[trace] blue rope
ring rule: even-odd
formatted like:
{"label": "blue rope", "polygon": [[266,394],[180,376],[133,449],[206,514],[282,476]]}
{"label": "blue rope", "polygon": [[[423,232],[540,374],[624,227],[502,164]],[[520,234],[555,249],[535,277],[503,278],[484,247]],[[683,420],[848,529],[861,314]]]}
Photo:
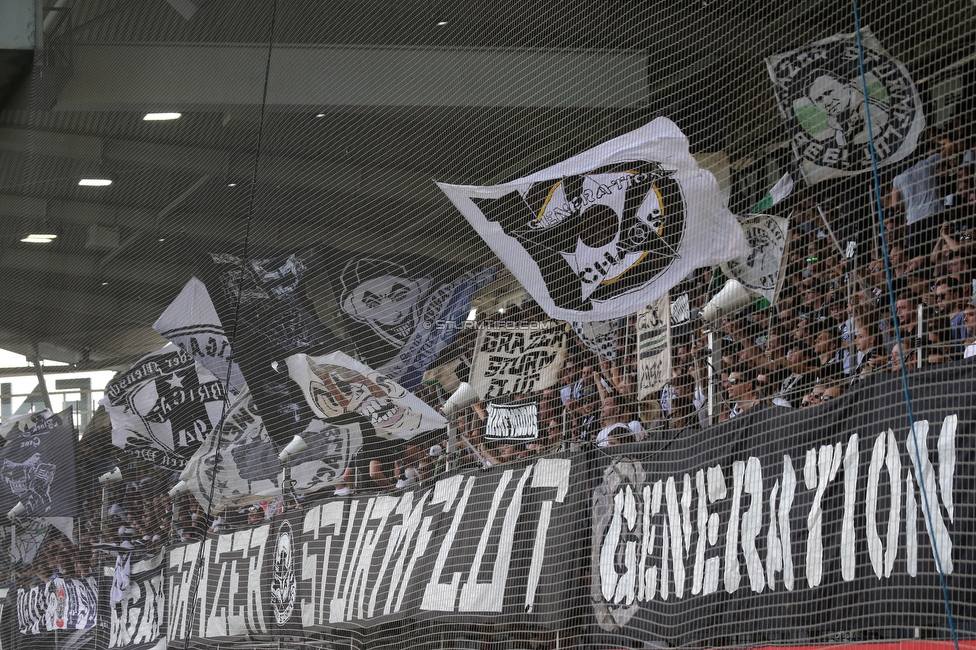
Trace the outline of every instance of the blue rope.
{"label": "blue rope", "polygon": [[[890,307],[893,318],[896,341],[902,357],[901,370],[902,385],[909,417],[910,431],[915,431],[915,418],[913,412],[900,330],[900,324],[895,307],[895,299],[891,276],[891,270],[884,226],[878,167],[871,124],[870,107],[864,64],[863,48],[857,0],[852,1],[858,52],[858,61],[864,99],[866,128],[868,137],[879,226]],[[956,650],[960,649],[947,589],[946,580],[937,546],[934,542],[935,534],[933,529],[931,508],[924,480],[919,480],[920,490],[926,514],[926,522],[932,549],[940,579],[941,588],[952,639]],[[923,468],[917,435],[913,436],[916,469],[921,473]],[[918,328],[922,328],[922,323],[916,323]]]}

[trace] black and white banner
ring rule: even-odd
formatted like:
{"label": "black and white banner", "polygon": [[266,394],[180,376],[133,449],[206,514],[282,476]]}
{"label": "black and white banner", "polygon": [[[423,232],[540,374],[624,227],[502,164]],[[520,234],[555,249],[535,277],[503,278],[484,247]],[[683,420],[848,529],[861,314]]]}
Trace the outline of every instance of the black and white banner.
{"label": "black and white banner", "polygon": [[100,615],[109,622],[108,648],[127,648],[131,650],[147,650],[155,647],[165,637],[166,589],[164,574],[166,553],[162,552],[152,557],[131,563],[129,572],[123,577],[121,568],[105,568],[103,583],[109,586],[110,597],[106,598],[104,588],[100,590]]}
{"label": "black and white banner", "polygon": [[74,447],[77,437],[72,418],[72,410],[69,408],[57,414],[46,411],[35,415],[32,421],[21,420],[19,425],[8,430],[6,443],[0,451],[0,480],[0,510],[8,513],[19,501],[26,509],[23,516],[51,518],[71,517],[77,514],[78,505],[76,485],[76,471]]}
{"label": "black and white banner", "polygon": [[906,620],[942,639],[949,633],[939,569],[940,565],[956,626],[968,630],[976,621],[972,590],[976,542],[971,524],[976,514],[976,405],[973,400],[974,366],[966,365],[909,376],[915,424],[911,429],[899,379],[870,379],[846,395],[811,409],[759,407],[725,424],[702,431],[688,431],[651,455],[640,445],[613,448],[593,478],[591,581],[592,610],[601,645],[620,645],[625,637],[676,646],[716,646],[734,638],[736,645],[749,646],[775,638],[779,644],[833,638],[870,639],[877,630],[890,630],[899,639]]}
{"label": "black and white banner", "polygon": [[567,349],[567,333],[565,324],[551,321],[543,322],[509,323],[480,327],[478,334],[469,382],[484,400],[511,394],[536,392],[552,386],[558,380],[558,370],[564,365]]}
{"label": "black and white banner", "polygon": [[626,336],[627,318],[618,318],[604,321],[574,322],[570,323],[579,340],[587,350],[600,357],[613,362],[617,361],[618,351],[618,341],[622,342]]}
{"label": "black and white banner", "polygon": [[470,311],[472,295],[489,284],[497,275],[496,269],[451,265],[423,256],[403,255],[386,258],[330,250],[330,256],[341,258],[341,267],[335,262],[327,263],[340,270],[334,275],[333,287],[345,329],[364,363],[413,392],[419,388],[424,371],[461,329]]}
{"label": "black and white banner", "polygon": [[513,404],[501,404],[489,402],[487,406],[487,420],[485,425],[484,438],[488,440],[499,440],[513,442],[523,442],[537,440],[539,436],[539,408],[538,399],[532,401]]}
{"label": "black and white banner", "polygon": [[727,262],[722,265],[723,272],[729,277],[738,281],[749,291],[765,298],[772,303],[780,284],[780,271],[787,244],[788,219],[764,214],[750,214],[739,218],[751,249],[747,255]]}
{"label": "black and white banner", "polygon": [[90,629],[96,625],[98,596],[96,580],[92,578],[84,579],[67,579],[56,577],[51,580],[26,589],[22,588],[18,590],[17,608],[19,629],[22,634],[38,635],[46,632]]}
{"label": "black and white banner", "polygon": [[314,357],[303,354],[291,355],[286,361],[289,374],[301,389],[309,406],[318,417],[326,420],[350,414],[356,414],[368,420],[380,433],[408,440],[419,434],[446,427],[446,419],[432,408],[397,383],[341,352]]}
{"label": "black and white banner", "polygon": [[[268,500],[281,495],[283,474],[281,463],[249,390],[245,387],[230,407],[222,424],[191,457],[181,475],[200,504],[207,504],[212,490],[214,510]],[[308,445],[308,449],[294,456],[290,462],[293,489],[299,493],[313,492],[336,484],[362,444],[362,434],[357,423],[352,422],[341,425],[312,418],[301,435]]]}
{"label": "black and white banner", "polygon": [[925,125],[922,102],[906,67],[887,53],[868,28],[862,28],[861,35],[864,58],[864,79],[862,83],[856,33],[835,35],[793,51],[769,57],[766,62],[782,115],[791,138],[792,147],[806,181],[812,184],[831,177],[849,175],[872,170],[870,144],[872,140],[879,165],[897,162],[911,154]]}
{"label": "black and white banner", "polygon": [[456,207],[551,318],[568,321],[605,320],[629,315],[661,296],[696,268],[713,265],[748,253],[746,238],[725,204],[714,175],[700,168],[689,152],[688,139],[672,121],[661,116],[646,125],[546,169],[502,185],[485,187],[438,184]]}
{"label": "black and white banner", "polygon": [[139,360],[129,370],[106,387],[104,398],[100,402],[112,418],[112,444],[159,467],[181,471],[188,460],[219,422],[224,409],[225,394],[222,382],[179,347],[171,343]]}
{"label": "black and white banner", "polygon": [[671,318],[668,296],[665,295],[638,313],[636,319],[637,353],[637,383],[638,399],[642,399],[659,390],[671,380],[671,354],[670,350]]}
{"label": "black and white banner", "polygon": [[232,394],[240,393],[245,384],[243,376],[233,356],[228,339],[205,286],[201,281],[194,277],[190,279],[181,292],[153,324],[154,330],[178,346],[198,363],[209,370],[217,379],[226,384],[225,388]]}

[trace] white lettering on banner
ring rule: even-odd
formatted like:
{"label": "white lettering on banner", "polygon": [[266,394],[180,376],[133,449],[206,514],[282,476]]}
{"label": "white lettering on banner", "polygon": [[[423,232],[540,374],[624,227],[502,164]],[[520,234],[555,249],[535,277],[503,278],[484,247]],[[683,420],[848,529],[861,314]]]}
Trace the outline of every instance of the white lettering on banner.
{"label": "white lettering on banner", "polygon": [[[261,586],[265,550],[270,528],[267,525],[218,536],[205,540],[201,554],[199,542],[174,549],[169,553],[167,590],[169,599],[167,635],[168,640],[182,639],[188,636],[210,638],[267,632]],[[202,564],[199,573],[199,583],[193,588],[193,580],[197,570],[198,556]],[[209,573],[212,566],[217,572],[214,584]],[[195,614],[195,621],[190,619],[191,609]],[[191,594],[195,594],[195,602],[190,601]]]}
{"label": "white lettering on banner", "polygon": [[[300,602],[303,626],[322,626],[401,612],[418,560],[432,555],[428,548],[439,520],[447,525],[419,606],[425,611],[501,613],[512,560],[512,548],[527,494],[535,492],[540,496],[538,518],[532,521],[535,531],[524,602],[526,612],[534,609],[545,558],[545,544],[554,504],[563,502],[569,491],[570,459],[541,459],[520,469],[507,469],[498,476],[456,475],[440,480],[427,490],[323,504],[310,509],[303,522],[302,578],[311,587]],[[449,560],[457,560],[459,550],[454,543],[459,530],[482,527],[467,570],[446,572]],[[491,480],[494,487],[490,507],[473,511],[468,507],[479,481]],[[490,548],[498,551],[490,565],[484,560]]]}
{"label": "white lettering on banner", "polygon": [[[191,611],[190,599],[193,582],[196,572],[196,563],[200,553],[200,542],[196,542],[172,550],[169,555],[168,567],[176,570],[168,577],[167,584],[168,601],[167,632],[167,640],[186,638],[189,634],[191,626],[189,618]],[[198,599],[206,593],[206,560],[209,555],[211,539],[203,543],[204,547],[202,555],[204,562],[200,585],[197,590]],[[201,617],[201,623],[197,628],[202,628],[203,607],[196,609],[197,615]]]}
{"label": "white lettering on banner", "polygon": [[[645,472],[641,464],[621,456],[605,473],[604,483],[594,490],[593,601],[601,627],[612,631],[627,624],[639,603],[684,597],[686,564],[691,561],[691,596],[717,592],[720,579],[727,594],[737,593],[742,587],[742,563],[752,592],[777,589],[777,573],[787,591],[795,589],[793,534],[805,534],[804,574],[808,588],[819,586],[824,578],[823,511],[825,494],[835,483],[843,493],[840,538],[841,580],[850,582],[866,569],[856,565],[855,547],[858,535],[865,540],[871,565],[865,568],[880,579],[891,578],[898,554],[904,549],[907,574],[916,576],[918,564],[917,517],[923,515],[930,542],[946,575],[953,572],[952,544],[946,519],[952,524],[957,415],[944,418],[937,445],[938,475],[927,447],[929,422],[919,420],[900,449],[894,432],[888,428],[873,439],[864,493],[857,491],[862,459],[857,432],[844,442],[809,449],[804,454],[803,485],[811,494],[804,530],[791,532],[790,518],[797,482],[793,459],[784,454],[781,475],[774,480],[768,495],[764,495],[763,469],[757,457],[731,463],[731,491],[721,464],[696,471],[694,483],[698,509],[692,513],[692,479],[684,474],[684,493],[679,501],[676,476],[644,485]],[[885,539],[879,534],[880,488],[886,487],[888,506]],[[857,499],[864,498],[865,524],[863,530],[855,528]],[[724,531],[714,506],[727,499]],[[755,541],[766,526],[765,558],[761,557]],[[918,514],[915,487],[929,499]],[[908,453],[912,467],[905,469],[901,454]],[[837,484],[837,475],[843,465],[843,482]]]}
{"label": "white lettering on banner", "polygon": [[[111,609],[109,648],[121,647],[155,641],[161,634],[160,623],[165,604],[165,598],[162,575],[156,575],[149,579],[131,582],[129,594]],[[143,607],[135,606],[141,602]]]}

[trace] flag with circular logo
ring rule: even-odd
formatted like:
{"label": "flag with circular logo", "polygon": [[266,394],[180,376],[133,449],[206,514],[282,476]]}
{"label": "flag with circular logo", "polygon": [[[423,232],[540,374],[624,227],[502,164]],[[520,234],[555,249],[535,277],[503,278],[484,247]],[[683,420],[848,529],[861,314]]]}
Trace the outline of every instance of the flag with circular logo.
{"label": "flag with circular logo", "polygon": [[925,125],[922,102],[906,67],[887,53],[868,28],[862,28],[861,35],[864,68],[862,80],[857,33],[835,35],[789,52],[768,57],[766,61],[781,113],[790,135],[792,147],[806,181],[812,184],[831,177],[851,175],[872,169],[871,143],[874,147],[877,164],[882,165],[905,159],[915,149],[919,135]]}

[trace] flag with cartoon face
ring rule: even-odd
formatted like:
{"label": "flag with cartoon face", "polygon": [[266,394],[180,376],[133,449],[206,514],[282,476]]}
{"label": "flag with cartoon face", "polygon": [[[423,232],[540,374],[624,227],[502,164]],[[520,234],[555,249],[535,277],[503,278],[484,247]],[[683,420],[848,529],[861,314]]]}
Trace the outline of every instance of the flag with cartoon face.
{"label": "flag with cartoon face", "polygon": [[725,207],[715,176],[699,167],[689,152],[689,141],[674,123],[662,116],[642,127],[529,176],[501,185],[484,187],[437,184],[550,317],[571,322],[605,320],[630,315],[662,295],[696,268],[713,265],[748,253],[748,244],[733,214]]}
{"label": "flag with cartoon face", "polygon": [[7,513],[19,502],[25,506],[25,517],[68,518],[77,514],[77,499],[74,446],[77,436],[73,423],[71,408],[56,414],[46,410],[19,421],[18,425],[6,429],[6,443],[0,451],[0,510]]}
{"label": "flag with cartoon face", "polygon": [[334,278],[333,286],[344,328],[365,364],[411,391],[419,389],[424,371],[462,328],[470,310],[472,295],[497,277],[497,269],[449,264],[421,256],[411,255],[382,256],[336,252],[342,263],[334,267],[341,270]]}
{"label": "flag with cartoon face", "polygon": [[157,466],[179,471],[218,423],[224,410],[225,392],[221,381],[205,368],[195,363],[192,357],[174,344],[168,344],[163,348],[145,356],[106,387],[105,396],[100,402],[111,417],[113,444]]}
{"label": "flag with cartoon face", "polygon": [[301,353],[287,358],[288,373],[300,387],[309,406],[318,417],[327,420],[350,414],[355,414],[369,421],[379,434],[408,440],[419,434],[446,427],[446,420],[431,407],[397,383],[341,352],[335,352],[328,355],[313,357]]}
{"label": "flag with cartoon face", "polygon": [[833,177],[850,175],[871,170],[873,166],[870,148],[872,141],[878,166],[900,161],[911,154],[925,125],[922,102],[906,67],[887,53],[867,27],[861,29],[864,69],[862,80],[857,33],[835,35],[795,50],[767,58],[766,63],[783,119],[790,135],[792,147],[806,181],[811,184]]}

